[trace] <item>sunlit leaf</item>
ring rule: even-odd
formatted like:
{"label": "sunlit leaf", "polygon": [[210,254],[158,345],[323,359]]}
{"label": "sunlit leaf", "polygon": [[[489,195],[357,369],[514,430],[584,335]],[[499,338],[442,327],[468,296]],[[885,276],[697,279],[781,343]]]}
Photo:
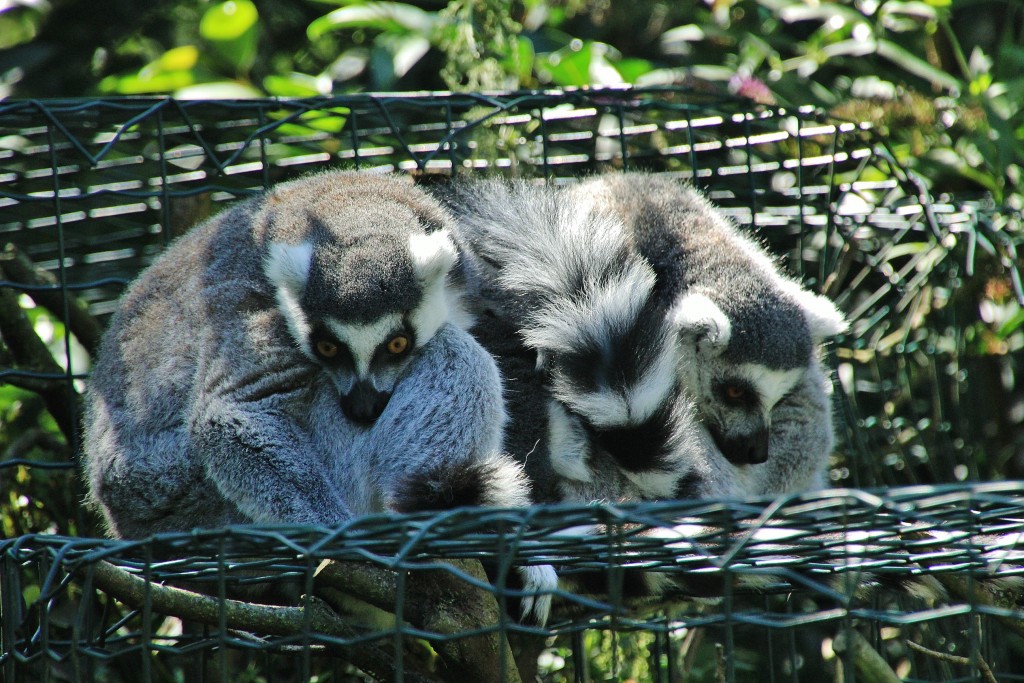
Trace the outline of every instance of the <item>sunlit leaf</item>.
{"label": "sunlit leaf", "polygon": [[394,38],[392,44],[394,66],[393,70],[397,78],[403,77],[430,49],[430,42],[426,37],[413,34]]}
{"label": "sunlit leaf", "polygon": [[693,50],[692,43],[698,42],[705,39],[705,31],[701,27],[694,24],[690,24],[672,28],[662,33],[659,40],[662,52],[668,55],[689,55]]}
{"label": "sunlit leaf", "polygon": [[637,79],[653,70],[653,65],[649,60],[632,58],[619,60],[613,63],[616,69],[617,69],[623,80],[629,83],[636,83]]}
{"label": "sunlit leaf", "polygon": [[559,86],[582,86],[590,83],[590,67],[592,56],[592,46],[589,42],[577,45],[575,44],[544,56],[540,61],[540,65],[547,76],[547,80]]}
{"label": "sunlit leaf", "polygon": [[933,66],[926,61],[914,55],[904,48],[889,40],[877,40],[877,54],[893,62],[908,72],[924,79],[935,85],[948,90],[959,90],[960,82],[950,74]]}
{"label": "sunlit leaf", "polygon": [[230,0],[226,2],[215,5],[205,12],[200,23],[200,35],[209,41],[216,53],[234,67],[237,73],[246,73],[254,65],[258,44],[258,12],[254,4],[248,0]]}
{"label": "sunlit leaf", "polygon": [[801,2],[789,5],[779,10],[778,15],[781,20],[788,23],[793,23],[803,21],[816,21],[825,22],[841,20],[847,23],[857,23],[865,20],[865,15],[850,6],[836,3],[805,3]]}
{"label": "sunlit leaf", "polygon": [[908,2],[902,2],[893,0],[889,0],[882,5],[879,10],[879,14],[883,16],[890,15],[901,15],[921,22],[928,21],[933,21],[938,17],[934,6],[928,3],[912,1]]}
{"label": "sunlit leaf", "polygon": [[307,35],[310,39],[315,40],[332,31],[344,29],[363,28],[370,28],[388,32],[413,32],[427,35],[433,30],[437,21],[437,15],[408,4],[389,2],[370,2],[365,4],[343,7],[313,21],[307,29]]}
{"label": "sunlit leaf", "polygon": [[202,37],[211,41],[232,41],[243,37],[258,21],[258,12],[254,4],[249,0],[230,0],[213,6],[205,12],[200,22],[199,30]]}
{"label": "sunlit leaf", "polygon": [[196,79],[193,71],[175,71],[171,72],[159,72],[148,75],[111,76],[103,79],[98,86],[101,92],[131,95],[157,93],[170,93],[189,86],[195,83]]}
{"label": "sunlit leaf", "polygon": [[511,73],[515,70],[519,84],[525,84],[531,81],[532,74],[534,63],[536,57],[532,41],[525,37],[519,36],[516,40],[516,46],[518,62],[514,61],[513,57],[510,53],[502,62],[506,72]]}
{"label": "sunlit leaf", "polygon": [[263,96],[263,92],[248,84],[236,81],[218,81],[197,84],[177,90],[174,95],[180,99],[244,99]]}
{"label": "sunlit leaf", "polygon": [[166,52],[157,60],[153,64],[158,70],[167,72],[180,71],[186,71],[195,67],[199,58],[199,51],[197,47],[192,45],[187,45],[170,49]]}
{"label": "sunlit leaf", "polygon": [[331,89],[331,80],[325,76],[314,76],[293,72],[286,75],[270,75],[263,79],[263,86],[268,94],[281,97],[308,97],[329,94]]}
{"label": "sunlit leaf", "polygon": [[1006,339],[1019,329],[1024,329],[1024,308],[1022,308],[1002,324],[997,332],[998,337],[1002,339]]}

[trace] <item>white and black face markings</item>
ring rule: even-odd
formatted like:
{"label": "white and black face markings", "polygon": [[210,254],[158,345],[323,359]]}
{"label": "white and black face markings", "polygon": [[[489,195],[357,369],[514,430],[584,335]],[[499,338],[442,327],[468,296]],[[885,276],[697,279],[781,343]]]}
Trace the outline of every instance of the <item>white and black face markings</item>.
{"label": "white and black face markings", "polygon": [[367,324],[343,323],[335,319],[327,319],[311,326],[310,337],[310,347],[316,356],[325,366],[337,369],[335,381],[342,382],[348,377],[348,386],[339,386],[339,390],[346,393],[356,381],[366,381],[379,391],[391,391],[402,366],[401,361],[415,348],[415,334],[401,314],[393,313]]}
{"label": "white and black face markings", "polygon": [[714,416],[707,425],[718,448],[729,461],[736,465],[757,464],[765,462],[769,456],[768,448],[771,428],[771,410],[801,379],[805,368],[792,368],[784,370],[775,370],[756,364],[743,364],[730,370],[727,376],[713,379],[711,383],[712,394],[717,404]]}
{"label": "white and black face markings", "polygon": [[766,420],[773,407],[799,382],[805,371],[805,367],[776,370],[757,364],[750,363],[741,365],[733,369],[730,377],[716,383],[715,389],[720,399],[727,405],[738,407],[746,407],[762,411]]}

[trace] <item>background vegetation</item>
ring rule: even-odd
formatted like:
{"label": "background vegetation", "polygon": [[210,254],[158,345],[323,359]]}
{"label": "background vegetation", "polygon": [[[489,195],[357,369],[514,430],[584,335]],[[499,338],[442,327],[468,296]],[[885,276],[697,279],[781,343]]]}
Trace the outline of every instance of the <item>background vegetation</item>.
{"label": "background vegetation", "polygon": [[808,2],[804,0],[708,0],[704,2],[580,0],[461,0],[402,3],[349,0],[229,0],[223,3],[204,0],[106,1],[102,12],[85,0],[8,0],[0,5],[0,96],[45,97],[156,93],[195,98],[313,95],[366,90],[500,89],[619,84],[690,83],[697,87],[727,89],[763,102],[820,105],[843,117],[874,122],[891,133],[898,152],[939,190],[985,190],[998,202],[1020,207],[1024,150],[1024,5],[1016,0],[861,0],[853,2]]}
{"label": "background vegetation", "polygon": [[[685,84],[697,89],[734,93],[765,104],[816,105],[841,118],[872,123],[887,140],[898,161],[917,172],[935,197],[987,198],[993,207],[1013,213],[1024,207],[1024,4],[1018,0],[862,0],[858,2],[806,2],[802,0],[709,0],[692,4],[675,0],[577,0],[362,2],[355,0],[152,0],[143,4],[134,0],[0,0],[0,98],[85,97],[116,95],[170,94],[182,98],[298,97],[355,91],[536,88],[626,84]],[[970,376],[991,389],[992,405],[964,406],[982,422],[977,430],[1000,432],[978,456],[999,463],[984,471],[1024,478],[1024,400],[1021,393],[1024,313],[1004,269],[993,267],[995,248],[986,257],[983,243],[976,277],[956,300],[958,326],[943,331],[949,347],[969,357]],[[0,533],[8,538],[32,532],[97,533],[81,517],[78,491],[68,487],[66,471],[8,466],[0,469],[0,478],[19,477],[19,487],[0,487]],[[72,447],[43,397],[29,388],[0,383],[0,451],[2,459],[27,458],[35,463],[66,462]],[[0,314],[21,315],[61,364],[65,331],[61,322],[23,295],[17,312],[7,309]],[[605,634],[591,633],[585,643],[595,678],[618,668]],[[542,672],[552,679],[566,678],[568,650],[555,648],[542,661]],[[650,675],[647,658],[639,657],[619,672],[642,680]],[[898,406],[879,420],[903,420]],[[1007,239],[1021,242],[1019,216],[1013,232]],[[649,644],[642,638],[630,646],[636,652]],[[0,365],[6,365],[6,349],[0,344]]]}

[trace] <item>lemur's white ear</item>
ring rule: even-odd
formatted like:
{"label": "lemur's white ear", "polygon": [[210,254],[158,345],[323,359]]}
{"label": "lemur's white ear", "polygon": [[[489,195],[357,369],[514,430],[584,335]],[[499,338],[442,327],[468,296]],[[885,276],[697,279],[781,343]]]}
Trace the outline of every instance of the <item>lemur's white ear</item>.
{"label": "lemur's white ear", "polygon": [[679,335],[692,340],[701,352],[717,355],[723,352],[728,345],[731,334],[731,323],[726,315],[717,304],[704,294],[690,293],[679,298],[668,314],[669,321],[678,331]]}
{"label": "lemur's white ear", "polygon": [[414,270],[417,277],[422,283],[428,283],[441,276],[445,276],[457,260],[457,254],[455,246],[447,230],[438,230],[428,234],[421,234],[415,233],[410,236],[409,247]]}
{"label": "lemur's white ear", "polygon": [[285,319],[293,338],[302,350],[312,358],[313,354],[309,344],[310,325],[299,302],[309,276],[313,247],[311,243],[301,243],[297,245],[282,243],[271,243],[264,264],[264,271],[267,277],[275,287],[275,295],[279,308]]}
{"label": "lemur's white ear", "polygon": [[264,271],[269,280],[279,289],[283,289],[293,296],[298,297],[301,293],[308,279],[311,262],[313,247],[310,243],[303,243],[296,245],[281,243],[272,243],[269,247],[268,254],[264,263]]}
{"label": "lemur's white ear", "polygon": [[814,343],[819,343],[847,330],[848,324],[845,318],[832,301],[823,295],[819,295],[795,285],[790,292],[803,311]]}

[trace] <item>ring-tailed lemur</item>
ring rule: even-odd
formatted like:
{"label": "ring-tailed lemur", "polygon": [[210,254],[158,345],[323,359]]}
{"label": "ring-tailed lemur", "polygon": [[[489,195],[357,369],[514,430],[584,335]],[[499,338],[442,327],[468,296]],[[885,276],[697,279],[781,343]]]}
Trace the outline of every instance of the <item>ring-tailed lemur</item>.
{"label": "ring-tailed lemur", "polygon": [[[511,425],[505,441],[511,452],[521,457],[545,500],[630,501],[699,496],[780,494],[821,486],[833,442],[829,384],[818,358],[818,345],[845,325],[833,304],[806,291],[781,274],[762,249],[726,222],[707,201],[685,186],[644,175],[600,177],[566,189],[495,180],[459,184],[446,197],[458,215],[457,239],[466,256],[469,284],[481,316],[476,332],[504,370]],[[578,589],[662,601],[668,597],[720,595],[719,574],[679,574],[630,569],[610,577],[599,571],[575,571],[567,577]],[[736,532],[736,543],[768,544],[782,566],[800,552],[806,530],[771,527]],[[708,553],[700,540],[709,534],[700,521],[680,519],[645,532],[690,557]],[[853,557],[870,552],[871,532],[823,533],[822,544],[849,545]],[[737,586],[755,590],[775,580],[765,567],[738,575]],[[926,578],[900,582],[903,590],[933,597],[943,594],[939,583]],[[730,400],[731,385],[741,389],[746,401]]]}
{"label": "ring-tailed lemur", "polygon": [[[87,392],[85,424],[85,471],[92,499],[114,535],[128,537],[245,522],[333,525],[356,515],[384,510],[433,509],[474,504],[522,506],[530,504],[529,485],[520,465],[501,451],[505,415],[501,379],[494,360],[464,329],[470,321],[450,271],[458,258],[450,234],[450,218],[435,201],[399,177],[354,173],[326,173],[283,184],[225,211],[176,241],[127,291],[105,335]],[[552,589],[557,581],[550,566],[521,569],[527,589]],[[545,621],[551,595],[524,599],[524,617]]]}
{"label": "ring-tailed lemur", "polygon": [[[495,180],[457,184],[446,197],[457,216],[457,234],[484,321],[475,334],[497,355],[507,378],[512,423],[507,435],[511,452],[525,458],[536,487],[555,479],[563,490],[546,498],[639,499],[777,493],[821,486],[833,442],[827,380],[817,360],[817,342],[841,327],[842,319],[832,304],[783,277],[756,243],[742,236],[694,192],[671,181],[636,173],[594,178],[569,189]],[[551,396],[544,410],[538,410],[537,394]],[[531,370],[533,352],[542,371]],[[662,204],[679,202],[671,212]],[[620,197],[630,190],[631,203]]]}
{"label": "ring-tailed lemur", "polygon": [[462,250],[470,297],[480,317],[474,333],[497,358],[506,379],[506,395],[511,421],[505,437],[508,450],[523,461],[541,500],[636,500],[674,497],[679,482],[688,480],[714,446],[694,419],[689,400],[679,392],[676,379],[677,349],[672,330],[654,297],[655,273],[642,257],[632,252],[618,218],[582,212],[567,193],[522,181],[457,182],[442,195],[457,215],[456,236]]}
{"label": "ring-tailed lemur", "polygon": [[624,225],[634,250],[650,263],[658,279],[654,293],[676,330],[680,346],[680,375],[683,386],[692,397],[701,421],[710,431],[720,451],[735,465],[757,465],[772,459],[770,467],[737,467],[743,490],[756,494],[771,494],[823,486],[828,457],[834,445],[830,399],[831,385],[818,360],[822,343],[846,329],[845,319],[829,299],[811,292],[782,273],[765,249],[738,229],[694,188],[665,176],[641,173],[621,173],[592,177],[568,191],[592,211],[616,216]]}

